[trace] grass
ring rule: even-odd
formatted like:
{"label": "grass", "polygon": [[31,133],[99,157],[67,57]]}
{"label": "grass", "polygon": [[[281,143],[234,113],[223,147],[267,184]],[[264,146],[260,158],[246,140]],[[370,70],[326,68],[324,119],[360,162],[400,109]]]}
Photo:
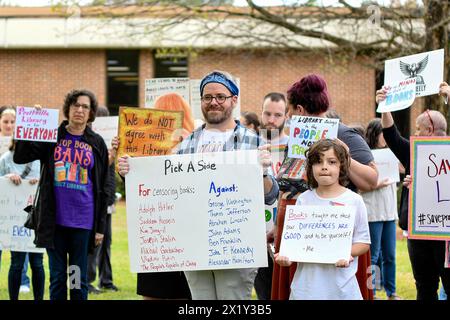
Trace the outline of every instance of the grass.
{"label": "grass", "polygon": [[[112,260],[114,283],[119,287],[120,291],[116,292],[105,292],[98,295],[90,295],[89,300],[125,300],[142,299],[136,293],[136,274],[130,273],[129,266],[127,228],[124,201],[118,204],[117,212],[112,216],[113,229]],[[406,246],[406,239],[397,239],[397,291],[398,295],[405,299],[414,300],[416,295],[414,282]],[[10,252],[4,251],[2,255],[2,261],[0,273],[0,300],[5,300],[9,299],[7,285],[7,279],[10,262]],[[49,276],[47,255],[45,253],[44,258],[44,265],[46,274],[45,299],[49,299]],[[30,300],[34,298],[31,292],[29,293],[21,293],[19,298],[22,300]],[[32,274],[29,268],[28,275]]]}

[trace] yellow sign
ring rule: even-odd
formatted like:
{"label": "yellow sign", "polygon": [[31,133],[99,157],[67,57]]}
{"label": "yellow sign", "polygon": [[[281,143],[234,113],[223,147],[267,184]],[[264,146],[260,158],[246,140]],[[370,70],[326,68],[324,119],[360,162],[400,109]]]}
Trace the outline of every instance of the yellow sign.
{"label": "yellow sign", "polygon": [[180,141],[183,116],[183,111],[171,111],[152,109],[125,107],[120,107],[119,112],[119,130],[120,144],[118,150],[118,157],[128,153],[131,157],[142,156],[158,156],[171,154],[171,151]]}

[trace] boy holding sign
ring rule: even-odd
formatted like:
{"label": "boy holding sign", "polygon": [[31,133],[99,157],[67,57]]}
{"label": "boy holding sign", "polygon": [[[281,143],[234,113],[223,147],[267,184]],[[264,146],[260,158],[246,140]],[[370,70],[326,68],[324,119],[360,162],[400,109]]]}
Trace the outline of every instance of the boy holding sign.
{"label": "boy holding sign", "polygon": [[[311,205],[328,206],[354,206],[356,209],[352,231],[348,236],[351,237],[351,244],[350,257],[344,257],[332,264],[298,262],[296,271],[291,286],[290,299],[341,300],[349,300],[363,299],[356,277],[358,266],[358,261],[357,257],[367,252],[370,246],[370,237],[366,209],[362,197],[345,187],[348,181],[349,155],[345,147],[334,141],[327,139],[316,143],[307,151],[307,167],[308,185],[314,189],[304,192],[297,200],[296,205],[307,206]],[[278,253],[275,257],[275,261],[282,266],[289,266],[293,263],[289,258]],[[332,223],[323,223],[319,225],[327,224],[329,228],[337,227]],[[282,242],[286,242],[286,227],[282,237]],[[285,224],[289,219],[285,219]],[[283,248],[279,251],[283,252]]]}

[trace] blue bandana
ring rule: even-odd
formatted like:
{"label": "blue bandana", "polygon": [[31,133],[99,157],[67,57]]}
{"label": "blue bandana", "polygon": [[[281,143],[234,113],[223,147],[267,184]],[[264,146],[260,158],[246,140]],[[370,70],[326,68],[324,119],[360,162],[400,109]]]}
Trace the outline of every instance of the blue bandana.
{"label": "blue bandana", "polygon": [[238,96],[239,94],[239,89],[233,80],[227,78],[224,74],[217,72],[212,72],[202,79],[201,83],[200,84],[200,96],[204,95],[203,94],[203,90],[206,84],[211,83],[218,83],[223,85],[230,91],[232,95],[234,95]]}

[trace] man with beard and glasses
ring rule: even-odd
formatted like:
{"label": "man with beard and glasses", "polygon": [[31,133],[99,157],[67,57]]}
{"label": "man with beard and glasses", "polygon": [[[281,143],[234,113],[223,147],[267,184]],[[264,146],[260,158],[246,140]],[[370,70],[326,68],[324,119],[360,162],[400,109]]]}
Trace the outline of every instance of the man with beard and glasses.
{"label": "man with beard and glasses", "polygon": [[[284,149],[287,145],[289,137],[284,131],[285,123],[287,119],[287,106],[284,94],[276,92],[271,92],[264,97],[262,107],[260,134],[261,138],[267,143],[270,143],[272,147],[272,169],[275,175],[277,174],[284,157]],[[255,280],[254,287],[259,300],[270,300],[273,269],[273,261],[270,255],[270,248],[268,248],[268,267],[259,268]],[[275,215],[277,206],[277,202],[271,205],[266,205],[266,212],[272,213],[272,220]],[[267,241],[269,245],[274,241],[273,236],[273,232],[267,232]]]}
{"label": "man with beard and glasses", "polygon": [[[271,166],[271,159],[268,145],[263,145],[263,141],[253,132],[241,126],[239,122],[233,119],[232,113],[238,101],[239,90],[232,76],[222,71],[214,71],[203,78],[200,85],[201,103],[201,109],[206,123],[183,141],[178,152],[180,154],[241,150],[260,149],[259,159],[263,167],[264,173],[263,177],[265,200],[265,204],[273,204],[278,196],[279,189],[276,181],[272,175],[268,174]],[[185,272],[193,299],[216,299],[220,300],[237,299],[250,300],[254,281],[257,272],[257,268],[243,268],[238,269],[206,270]]]}

